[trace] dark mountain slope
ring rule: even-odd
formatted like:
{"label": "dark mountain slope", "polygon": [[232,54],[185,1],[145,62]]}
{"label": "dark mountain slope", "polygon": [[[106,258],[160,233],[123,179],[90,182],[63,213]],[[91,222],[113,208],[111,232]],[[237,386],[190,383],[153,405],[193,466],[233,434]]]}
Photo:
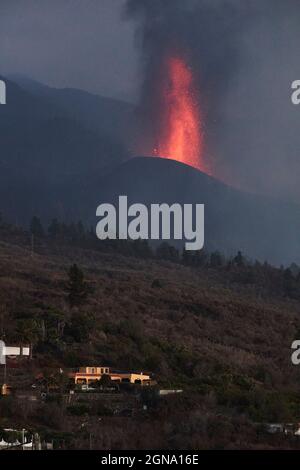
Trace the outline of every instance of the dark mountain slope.
{"label": "dark mountain slope", "polygon": [[[206,248],[210,250],[218,249],[230,255],[240,249],[252,257],[278,264],[300,261],[300,208],[296,205],[281,202],[235,190],[193,168],[170,160],[150,158],[139,158],[118,164],[130,157],[122,144],[121,127],[126,132],[125,120],[131,125],[132,106],[112,100],[98,97],[76,90],[56,90],[30,81],[20,86],[7,81],[8,105],[0,107],[0,210],[9,218],[27,224],[33,214],[39,215],[46,221],[53,217],[72,219],[82,218],[84,222],[94,223],[96,207],[102,202],[115,201],[118,195],[127,194],[130,202],[143,202],[147,204],[158,202],[205,203],[205,224]],[[109,135],[110,131],[116,132],[114,136]]]}
{"label": "dark mountain slope", "polygon": [[88,129],[120,139],[128,146],[133,130],[135,115],[135,106],[129,103],[111,98],[104,97],[81,90],[70,88],[59,89],[50,87],[19,75],[13,75],[12,78],[20,87],[34,95],[48,101],[50,107],[53,105],[59,107],[65,117],[81,122]]}
{"label": "dark mountain slope", "polygon": [[[111,137],[106,133],[90,129],[78,119],[66,112],[57,99],[49,99],[46,93],[43,97],[40,92],[32,93],[32,89],[27,91],[7,79],[7,105],[0,107],[0,195],[1,199],[0,210],[13,220],[17,219],[26,224],[34,211],[47,219],[62,214],[68,214],[71,218],[71,208],[67,202],[70,194],[78,206],[76,197],[91,174],[101,175],[114,164],[123,160],[127,157],[127,153],[117,136]],[[107,106],[106,111],[108,120],[110,115]],[[38,89],[48,89],[40,85]]]}
{"label": "dark mountain slope", "polygon": [[239,191],[189,166],[167,159],[145,157],[132,159],[117,168],[98,185],[99,189],[91,206],[96,208],[101,202],[115,202],[120,194],[128,195],[129,203],[140,202],[145,204],[166,202],[170,204],[175,202],[182,203],[205,203],[205,227],[206,249],[218,249],[230,255],[240,249],[252,257],[275,263],[289,263],[293,261],[300,262],[300,207],[298,206]]}

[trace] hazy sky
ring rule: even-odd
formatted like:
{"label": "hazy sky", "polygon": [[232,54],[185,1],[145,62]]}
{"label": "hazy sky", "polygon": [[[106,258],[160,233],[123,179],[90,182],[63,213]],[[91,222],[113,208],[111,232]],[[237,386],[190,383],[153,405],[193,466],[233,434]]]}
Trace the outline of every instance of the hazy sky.
{"label": "hazy sky", "polygon": [[124,0],[0,0],[0,73],[19,73],[57,87],[71,87],[80,88],[104,95],[130,98],[136,94],[137,78],[137,51],[134,45],[134,26],[131,21],[123,19]]}

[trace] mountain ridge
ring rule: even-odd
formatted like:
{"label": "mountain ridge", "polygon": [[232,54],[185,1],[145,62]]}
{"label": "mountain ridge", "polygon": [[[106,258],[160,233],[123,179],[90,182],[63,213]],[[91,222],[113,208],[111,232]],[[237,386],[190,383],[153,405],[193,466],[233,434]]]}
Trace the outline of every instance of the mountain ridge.
{"label": "mountain ridge", "polygon": [[190,166],[168,159],[153,157],[137,157],[123,163],[98,183],[98,202],[94,194],[94,207],[103,202],[111,202],[116,204],[119,195],[128,195],[128,205],[137,202],[147,204],[156,203],[205,204],[206,244],[207,249],[223,251],[228,256],[240,249],[252,257],[278,264],[295,261],[299,263],[300,242],[296,234],[300,231],[300,206],[279,201],[251,193],[245,193],[226,184]]}

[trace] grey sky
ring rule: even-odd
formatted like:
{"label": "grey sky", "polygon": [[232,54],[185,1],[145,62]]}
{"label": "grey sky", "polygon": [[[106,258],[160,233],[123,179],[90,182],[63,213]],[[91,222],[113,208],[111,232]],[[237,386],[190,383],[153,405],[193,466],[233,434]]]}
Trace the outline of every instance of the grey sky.
{"label": "grey sky", "polygon": [[129,20],[123,20],[123,12],[124,0],[0,0],[0,73],[19,73],[56,87],[75,87],[109,96],[130,98],[135,95],[137,84],[137,53],[134,44],[134,25]]}

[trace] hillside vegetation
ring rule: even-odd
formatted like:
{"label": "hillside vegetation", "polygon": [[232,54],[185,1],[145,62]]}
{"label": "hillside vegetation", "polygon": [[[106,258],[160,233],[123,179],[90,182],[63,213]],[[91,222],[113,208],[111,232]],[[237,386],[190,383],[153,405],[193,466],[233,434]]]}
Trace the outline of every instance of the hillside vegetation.
{"label": "hillside vegetation", "polygon": [[[33,345],[33,359],[24,365],[28,377],[51,368],[75,368],[81,365],[105,365],[118,369],[151,372],[161,388],[183,388],[184,394],[169,399],[151,400],[143,393],[148,406],[146,411],[135,417],[117,418],[104,413],[100,423],[91,412],[89,424],[93,428],[95,448],[211,448],[298,447],[297,440],[268,435],[260,430],[259,423],[278,422],[296,422],[300,419],[299,371],[291,362],[291,342],[300,336],[298,278],[289,270],[274,269],[268,266],[230,262],[190,264],[187,259],[168,261],[152,256],[144,257],[92,249],[74,244],[55,241],[45,238],[36,243],[34,253],[31,252],[29,235],[17,229],[2,228],[0,248],[0,335],[9,343],[29,343]],[[0,402],[0,426],[13,422],[17,425],[69,433],[69,446],[88,446],[88,438],[76,435],[78,419],[70,416],[60,403],[43,404],[43,414],[26,411],[12,401],[4,406],[4,397]],[[75,262],[84,274],[88,294],[81,304],[71,307],[68,296],[68,271]]]}

